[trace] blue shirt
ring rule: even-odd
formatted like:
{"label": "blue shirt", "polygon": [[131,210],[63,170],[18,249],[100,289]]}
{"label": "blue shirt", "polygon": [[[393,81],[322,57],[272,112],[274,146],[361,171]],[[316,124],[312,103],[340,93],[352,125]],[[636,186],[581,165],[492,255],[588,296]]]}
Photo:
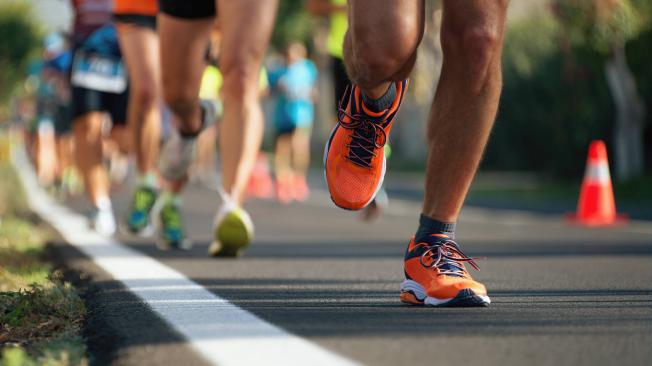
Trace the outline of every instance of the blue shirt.
{"label": "blue shirt", "polygon": [[279,94],[276,100],[275,113],[275,124],[278,129],[302,127],[307,127],[311,125],[314,119],[314,107],[312,97],[312,93],[317,81],[317,69],[312,61],[304,59],[291,64],[284,66],[270,72],[269,77],[270,85]]}

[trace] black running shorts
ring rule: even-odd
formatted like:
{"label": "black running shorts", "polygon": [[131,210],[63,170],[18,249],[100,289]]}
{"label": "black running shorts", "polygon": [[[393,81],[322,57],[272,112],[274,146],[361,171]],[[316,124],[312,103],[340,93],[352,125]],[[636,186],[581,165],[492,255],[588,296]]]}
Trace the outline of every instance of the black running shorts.
{"label": "black running shorts", "polygon": [[137,14],[114,14],[113,18],[115,22],[120,23],[133,25],[144,28],[150,29],[156,32],[156,16],[152,16]]}
{"label": "black running shorts", "polygon": [[112,121],[114,125],[125,125],[126,123],[128,100],[128,90],[119,94],[108,93],[76,86],[72,86],[72,115],[73,119],[90,112],[106,112],[110,114]]}
{"label": "black running shorts", "polygon": [[[160,12],[173,17],[189,19],[195,19],[213,17],[216,15],[215,0],[159,0],[159,8]],[[229,1],[238,1],[236,0],[226,0]]]}

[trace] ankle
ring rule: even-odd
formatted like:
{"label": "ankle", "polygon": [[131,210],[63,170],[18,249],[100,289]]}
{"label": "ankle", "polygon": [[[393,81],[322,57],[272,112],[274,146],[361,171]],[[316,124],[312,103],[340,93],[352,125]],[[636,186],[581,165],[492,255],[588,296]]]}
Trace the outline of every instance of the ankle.
{"label": "ankle", "polygon": [[429,236],[433,234],[442,234],[447,236],[453,240],[455,236],[456,221],[440,221],[429,217],[421,213],[419,220],[419,226],[415,235],[415,242],[423,241]]}
{"label": "ankle", "polygon": [[387,88],[384,93],[375,98],[370,95],[375,95],[370,91],[362,91],[361,94],[364,105],[372,111],[375,112],[380,112],[390,108],[395,99],[397,94],[396,85],[395,83],[391,83]]}
{"label": "ankle", "polygon": [[101,196],[94,200],[93,204],[98,210],[103,211],[108,210],[112,210],[112,204],[110,198],[106,196]]}
{"label": "ankle", "polygon": [[155,190],[159,188],[158,178],[156,174],[152,172],[148,172],[146,173],[140,174],[139,178],[138,179],[138,185],[146,187]]}
{"label": "ankle", "polygon": [[180,194],[167,190],[165,190],[161,195],[161,197],[162,201],[166,204],[172,204],[176,206],[180,206],[182,201]]}

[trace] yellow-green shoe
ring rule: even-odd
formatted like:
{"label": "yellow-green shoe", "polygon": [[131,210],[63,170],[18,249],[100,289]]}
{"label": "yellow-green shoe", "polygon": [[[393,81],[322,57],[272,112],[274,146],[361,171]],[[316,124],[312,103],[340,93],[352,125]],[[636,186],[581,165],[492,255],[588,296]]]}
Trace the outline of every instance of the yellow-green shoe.
{"label": "yellow-green shoe", "polygon": [[248,213],[241,208],[231,204],[224,204],[217,213],[214,226],[214,240],[208,251],[209,255],[218,257],[236,257],[240,255],[243,249],[247,247],[253,239],[254,229],[253,223]]}

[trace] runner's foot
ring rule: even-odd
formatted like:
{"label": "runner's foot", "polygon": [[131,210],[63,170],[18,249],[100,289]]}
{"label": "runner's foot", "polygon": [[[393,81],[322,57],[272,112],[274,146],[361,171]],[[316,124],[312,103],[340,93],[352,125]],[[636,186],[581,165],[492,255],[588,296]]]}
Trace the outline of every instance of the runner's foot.
{"label": "runner's foot", "polygon": [[215,238],[208,251],[209,255],[214,256],[235,257],[240,255],[243,249],[249,245],[253,238],[254,230],[253,223],[248,213],[243,209],[225,201],[216,215],[214,227],[214,234]]}
{"label": "runner's foot", "polygon": [[478,268],[473,259],[466,256],[460,249],[458,244],[444,234],[432,234],[423,242],[416,243],[414,237],[409,243],[405,258],[404,267],[406,278],[401,285],[401,293],[400,298],[402,302],[414,305],[441,306],[469,307],[488,306],[490,302],[485,286],[473,280],[463,264],[467,262],[476,269]]}
{"label": "runner's foot", "polygon": [[286,179],[278,179],[276,182],[276,197],[277,201],[283,204],[289,204],[293,199],[293,188],[289,179],[285,178]]}
{"label": "runner's foot", "polygon": [[129,233],[141,236],[148,236],[152,234],[154,230],[152,222],[151,215],[157,199],[158,193],[152,188],[142,185],[135,190],[130,210],[125,220],[124,226]]}
{"label": "runner's foot", "polygon": [[111,236],[115,233],[116,229],[116,224],[114,216],[111,208],[101,208],[93,207],[89,215],[89,226],[101,235],[106,236]]}
{"label": "runner's foot", "polygon": [[160,234],[157,245],[161,250],[173,249],[189,250],[192,246],[192,242],[185,236],[183,229],[179,202],[173,198],[165,198],[165,200],[159,214]]}
{"label": "runner's foot", "polygon": [[300,202],[306,201],[309,197],[310,191],[308,184],[305,177],[299,176],[295,176],[293,180],[293,198]]}
{"label": "runner's foot", "polygon": [[213,102],[206,100],[201,100],[200,105],[202,112],[202,128],[193,136],[184,137],[177,133],[173,133],[171,137],[165,142],[161,150],[159,160],[159,170],[161,175],[166,179],[173,181],[178,181],[186,177],[190,167],[194,161],[196,155],[197,145],[197,137],[205,128],[214,123],[217,119],[217,114],[218,110]]}
{"label": "runner's foot", "polygon": [[359,87],[354,86],[343,96],[338,114],[338,124],[335,128],[326,146],[324,157],[325,161],[325,176],[332,200],[338,206],[345,209],[358,210],[369,204],[374,198],[382,183],[385,172],[385,153],[383,148],[388,138],[392,124],[404,95],[407,85],[407,80],[395,83],[395,96],[388,108],[375,113],[364,104],[362,93]]}

